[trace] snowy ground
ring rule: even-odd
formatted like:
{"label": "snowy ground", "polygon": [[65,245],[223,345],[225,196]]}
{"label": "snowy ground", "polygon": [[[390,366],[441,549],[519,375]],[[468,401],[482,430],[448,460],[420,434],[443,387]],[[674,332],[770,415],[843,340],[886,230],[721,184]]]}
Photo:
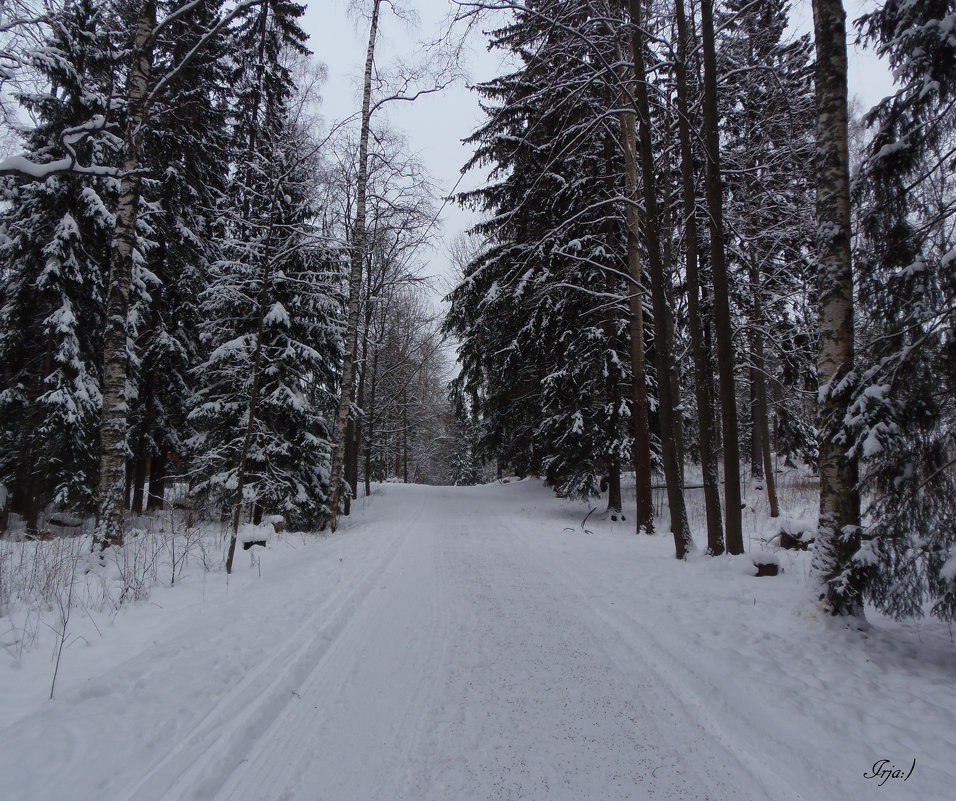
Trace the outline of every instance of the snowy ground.
{"label": "snowy ground", "polygon": [[[214,801],[409,801],[714,799],[721,801],[868,799],[956,799],[956,648],[943,625],[897,625],[872,616],[869,632],[844,631],[819,617],[807,598],[805,555],[783,556],[784,576],[755,579],[749,558],[674,560],[670,536],[635,537],[629,524],[591,517],[582,531],[582,505],[561,501],[531,480],[476,488],[430,488],[395,485],[380,487],[334,537],[282,535],[254,562],[244,553],[228,587],[223,574],[187,570],[172,588],[155,588],[149,601],[111,615],[73,615],[52,702],[52,630],[29,651],[0,650],[0,798],[11,801]],[[910,778],[865,778],[881,759],[907,773]]]}

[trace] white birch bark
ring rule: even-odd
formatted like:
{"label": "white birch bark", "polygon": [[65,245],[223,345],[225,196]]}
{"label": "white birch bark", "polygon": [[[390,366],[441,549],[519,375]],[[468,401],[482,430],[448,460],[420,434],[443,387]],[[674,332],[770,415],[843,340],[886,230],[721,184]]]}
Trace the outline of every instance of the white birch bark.
{"label": "white birch bark", "polygon": [[100,466],[98,511],[94,539],[100,548],[123,544],[125,502],[127,408],[126,390],[127,368],[127,322],[133,254],[135,248],[141,178],[139,173],[145,116],[145,102],[153,63],[153,40],[151,35],[156,23],[156,0],[145,0],[140,8],[134,42],[135,57],[127,84],[127,119],[124,140],[121,181],[114,236],[111,250],[107,318],[104,346],[103,397],[100,438]]}
{"label": "white birch bark", "polygon": [[346,337],[340,398],[333,434],[334,448],[331,474],[330,527],[332,531],[336,530],[340,502],[342,498],[346,444],[346,431],[351,408],[355,379],[355,366],[358,338],[362,273],[365,254],[366,200],[368,169],[368,146],[370,123],[371,93],[371,82],[381,0],[374,0],[371,19],[364,78],[356,199],[356,215],[352,233],[348,310],[346,328]]}
{"label": "white birch bark", "polygon": [[818,325],[819,337],[817,365],[820,496],[819,529],[813,567],[823,605],[831,614],[863,616],[862,591],[852,560],[860,544],[860,518],[857,461],[845,455],[849,444],[842,437],[847,395],[840,384],[852,372],[854,363],[853,283],[850,241],[849,164],[847,118],[847,63],[845,13],[841,0],[813,0],[816,51],[817,154],[816,161],[817,274],[820,309]]}

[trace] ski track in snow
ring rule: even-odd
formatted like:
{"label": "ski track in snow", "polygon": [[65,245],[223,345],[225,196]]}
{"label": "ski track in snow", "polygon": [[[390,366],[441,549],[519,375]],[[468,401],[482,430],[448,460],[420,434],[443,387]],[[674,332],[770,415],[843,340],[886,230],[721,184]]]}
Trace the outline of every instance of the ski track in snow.
{"label": "ski track in snow", "polygon": [[[66,658],[57,701],[39,704],[1,729],[0,796],[11,801],[406,801],[615,801],[649,799],[700,801],[821,801],[835,790],[826,775],[839,768],[839,754],[822,766],[828,721],[812,718],[787,725],[738,698],[741,689],[693,658],[694,632],[668,630],[677,599],[661,598],[659,588],[606,559],[629,559],[631,538],[599,539],[561,532],[567,513],[528,484],[509,487],[461,488],[388,487],[336,535],[267,561],[263,579],[239,575],[227,592],[159,616],[123,643],[130,650],[111,664]],[[878,790],[859,779],[839,797],[869,799]],[[807,737],[822,737],[809,755],[791,740],[801,725]],[[768,655],[756,667],[776,670]],[[865,770],[867,762],[852,765],[853,777]]]}

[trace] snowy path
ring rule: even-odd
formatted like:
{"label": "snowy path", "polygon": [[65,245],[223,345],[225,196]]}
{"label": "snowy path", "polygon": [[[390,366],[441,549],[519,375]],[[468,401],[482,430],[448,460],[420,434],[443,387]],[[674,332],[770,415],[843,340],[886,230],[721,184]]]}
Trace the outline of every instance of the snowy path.
{"label": "snowy path", "polygon": [[[348,533],[263,559],[263,579],[240,573],[227,593],[213,577],[204,598],[177,607],[173,590],[166,613],[137,619],[136,628],[107,633],[129,650],[66,660],[55,702],[40,705],[1,729],[0,769],[4,799],[126,801],[417,801],[685,799],[817,801],[829,783],[795,784],[785,730],[760,719],[743,728],[726,722],[737,715],[718,684],[687,659],[661,625],[673,601],[633,586],[641,578],[607,560],[624,555],[634,539],[562,534],[559,513],[528,526],[529,499],[542,499],[520,487],[472,489],[391,487],[351,521]],[[872,797],[875,788],[858,779],[842,797]],[[868,757],[851,768],[855,778],[869,765]],[[789,720],[806,737],[815,733]]]}

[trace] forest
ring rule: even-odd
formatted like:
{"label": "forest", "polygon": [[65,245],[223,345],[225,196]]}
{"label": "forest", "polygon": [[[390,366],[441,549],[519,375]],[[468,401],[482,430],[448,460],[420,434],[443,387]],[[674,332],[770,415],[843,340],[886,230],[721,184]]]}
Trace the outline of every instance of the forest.
{"label": "forest", "polygon": [[[780,514],[775,481],[782,465],[818,478],[819,524],[797,545],[811,548],[816,598],[831,615],[862,617],[865,603],[893,617],[956,616],[956,1],[890,0],[849,21],[841,0],[813,0],[813,32],[794,33],[788,0],[454,0],[445,39],[423,64],[388,69],[376,60],[382,27],[413,11],[383,0],[352,4],[367,38],[360,102],[351,118],[331,124],[322,117],[323,67],[300,23],[305,6],[280,0],[1,0],[0,10],[0,520],[6,538],[44,540],[60,530],[81,534],[92,553],[121,552],[150,518],[219,523],[227,573],[245,525],[272,521],[296,531],[332,530],[374,483],[479,484],[504,476],[539,476],[561,497],[606,499],[608,510],[645,535],[668,527],[678,560],[702,546],[710,556],[743,554],[741,481],[758,478],[773,518]],[[444,290],[426,271],[444,202],[421,157],[382,119],[381,108],[439,91],[461,75],[456,63],[465,37],[479,37],[508,69],[473,86],[485,119],[466,142],[472,155],[462,170],[486,170],[487,182],[452,198],[480,219],[446,248],[456,279]],[[871,109],[852,107],[847,89],[847,36],[878,53],[892,68],[895,91]],[[691,531],[690,505],[703,507],[706,530]],[[666,514],[655,517],[653,493],[662,489]]]}

